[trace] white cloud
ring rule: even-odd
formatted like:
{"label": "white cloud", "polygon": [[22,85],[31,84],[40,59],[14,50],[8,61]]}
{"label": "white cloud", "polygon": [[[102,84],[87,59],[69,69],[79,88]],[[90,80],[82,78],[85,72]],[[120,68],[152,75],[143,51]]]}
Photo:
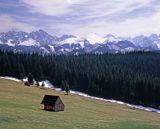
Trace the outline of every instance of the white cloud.
{"label": "white cloud", "polygon": [[131,37],[143,34],[146,35],[148,35],[152,33],[160,33],[160,24],[157,22],[160,21],[160,13],[158,13],[150,17],[146,17],[134,19],[129,19],[122,22],[111,22],[97,21],[93,23],[83,26],[78,26],[73,29],[69,29],[71,27],[68,27],[69,31],[73,33],[74,34],[80,35],[84,36],[88,34],[89,33],[93,33],[91,32],[97,33],[103,36],[110,33],[118,36],[131,36]]}
{"label": "white cloud", "polygon": [[144,6],[148,4],[151,0],[133,0],[135,1],[127,0],[107,0],[109,1],[103,0],[96,1],[94,0],[90,0],[90,4],[88,1],[86,8],[86,12],[87,11],[82,18],[82,19],[97,18],[106,17],[110,15],[115,15],[120,12],[123,13],[129,12],[137,8],[143,7]]}
{"label": "white cloud", "polygon": [[[71,24],[67,21],[66,24],[60,24],[56,26],[52,26],[52,28],[56,28],[58,33],[62,34],[67,33],[76,35],[85,36],[90,33],[97,33],[104,36],[105,35],[109,33],[114,34],[118,36],[135,36],[143,34],[146,35],[153,33],[160,33],[160,25],[158,22],[160,19],[160,12],[156,11],[149,16],[146,16],[142,14],[147,12],[144,10],[138,12],[140,14],[141,12],[142,16],[137,16],[137,12],[133,13],[132,14],[131,19],[130,16],[126,14],[138,8],[141,8],[148,7],[151,1],[152,0],[140,0],[142,1],[136,0],[132,1],[124,0],[118,0],[105,2],[105,0],[100,0],[104,2],[102,3],[99,1],[94,2],[89,4],[91,5],[89,6],[85,6],[87,7],[86,14],[83,15],[73,21],[77,21],[75,23]],[[109,19],[110,16],[117,16],[117,19]],[[119,16],[119,14],[120,10],[121,12]],[[119,20],[119,19],[123,19],[124,20]],[[153,8],[155,8],[154,5]]]}
{"label": "white cloud", "polygon": [[32,12],[42,13],[43,14],[52,16],[57,15],[66,14],[72,11],[73,10],[69,7],[72,5],[77,4],[84,4],[82,3],[88,0],[46,0],[48,1],[42,0],[22,0],[22,2],[26,4],[30,8]]}
{"label": "white cloud", "polygon": [[[160,25],[158,22],[160,19],[160,14],[159,5],[156,0],[140,0],[98,0],[19,0],[23,6],[28,8],[22,13],[18,13],[14,14],[18,17],[17,21],[10,16],[2,15],[0,21],[1,26],[0,31],[4,31],[12,29],[17,29],[27,31],[38,29],[43,29],[51,34],[55,34],[59,35],[64,34],[73,34],[79,36],[85,36],[90,33],[97,33],[102,36],[109,33],[114,34],[118,36],[134,36],[144,34],[156,33],[160,33]],[[38,13],[44,15],[38,15],[33,13]],[[18,12],[18,7],[17,10],[12,12]]]}
{"label": "white cloud", "polygon": [[77,4],[87,1],[85,0],[64,0],[66,1],[70,4]]}
{"label": "white cloud", "polygon": [[0,28],[0,32],[4,32],[12,30],[22,31],[29,32],[36,29],[36,28],[28,24],[23,23],[19,22],[18,22],[10,16],[8,15],[0,15],[0,21],[1,27]]}

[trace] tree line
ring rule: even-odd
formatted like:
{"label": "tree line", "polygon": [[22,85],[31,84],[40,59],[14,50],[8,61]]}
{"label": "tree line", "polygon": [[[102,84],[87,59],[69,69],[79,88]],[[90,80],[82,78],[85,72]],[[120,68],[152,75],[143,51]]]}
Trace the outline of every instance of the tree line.
{"label": "tree line", "polygon": [[63,89],[65,85],[71,89],[89,94],[94,96],[101,97],[109,99],[114,99],[119,100],[133,104],[140,104],[146,106],[150,106],[156,108],[160,108],[160,54],[152,52],[134,52],[123,54],[102,54],[104,55],[96,54],[72,55],[68,56],[62,55],[58,56],[54,55],[43,55],[36,53],[28,54],[30,53],[22,53],[8,52],[0,51],[0,76],[10,76],[15,77],[21,79],[25,77],[30,73],[31,73],[36,81],[48,80],[54,85]]}

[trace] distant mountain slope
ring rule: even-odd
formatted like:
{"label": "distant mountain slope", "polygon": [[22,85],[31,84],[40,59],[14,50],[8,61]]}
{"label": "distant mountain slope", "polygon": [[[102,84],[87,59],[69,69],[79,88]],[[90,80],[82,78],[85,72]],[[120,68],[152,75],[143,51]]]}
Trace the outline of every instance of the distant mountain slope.
{"label": "distant mountain slope", "polygon": [[109,34],[104,37],[102,37],[96,34],[92,33],[88,34],[85,38],[80,38],[76,36],[72,35],[62,35],[61,37],[53,36],[42,30],[38,30],[30,33],[28,33],[20,31],[19,32],[13,31],[9,31],[5,33],[0,33],[0,49],[7,50],[11,50],[23,52],[35,52],[51,54],[73,54],[94,53],[101,53],[99,54],[108,53],[116,53],[121,52],[136,51],[140,50],[149,51],[156,51],[160,49],[160,36],[155,34],[153,34],[147,37],[142,35],[143,36],[138,36],[134,38],[125,38],[117,37],[113,35]]}

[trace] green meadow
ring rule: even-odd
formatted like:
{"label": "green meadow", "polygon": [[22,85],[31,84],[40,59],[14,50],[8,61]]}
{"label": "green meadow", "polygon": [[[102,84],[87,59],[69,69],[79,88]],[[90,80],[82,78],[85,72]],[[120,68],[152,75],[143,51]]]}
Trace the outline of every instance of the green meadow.
{"label": "green meadow", "polygon": [[[24,86],[22,82],[16,82],[8,80],[0,79],[0,129],[160,129],[160,114],[139,110],[131,109],[131,108],[113,103],[100,101],[87,98],[76,95],[68,94],[70,95],[65,95],[64,93],[56,91],[49,89],[42,89],[36,86],[28,87]],[[56,95],[60,96],[65,105],[65,111],[61,112],[52,112],[43,110],[43,105],[40,104],[42,99],[45,94]]]}

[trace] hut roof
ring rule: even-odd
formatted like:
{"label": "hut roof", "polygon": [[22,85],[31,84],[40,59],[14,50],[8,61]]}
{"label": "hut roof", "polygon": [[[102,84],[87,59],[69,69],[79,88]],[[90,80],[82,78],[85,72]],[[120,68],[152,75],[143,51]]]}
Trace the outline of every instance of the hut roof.
{"label": "hut roof", "polygon": [[59,97],[60,96],[47,95],[45,95],[41,103],[42,104],[55,104],[57,100]]}

